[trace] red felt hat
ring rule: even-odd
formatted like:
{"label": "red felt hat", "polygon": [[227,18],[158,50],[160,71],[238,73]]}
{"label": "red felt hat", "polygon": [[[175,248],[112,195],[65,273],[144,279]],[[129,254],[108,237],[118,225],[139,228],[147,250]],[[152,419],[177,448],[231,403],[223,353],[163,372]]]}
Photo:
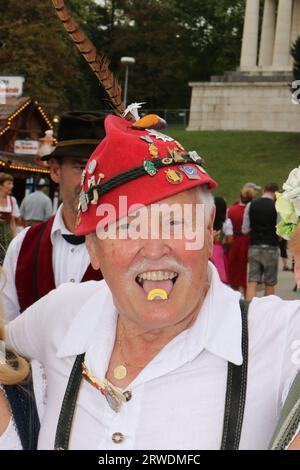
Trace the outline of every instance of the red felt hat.
{"label": "red felt hat", "polygon": [[[76,233],[78,235],[85,235],[96,231],[97,225],[107,217],[104,204],[113,205],[115,212],[115,218],[109,222],[116,221],[128,214],[130,207],[136,204],[148,205],[160,201],[173,195],[200,185],[206,185],[212,190],[218,185],[207,173],[203,167],[203,161],[195,151],[188,152],[176,141],[172,138],[155,130],[149,129],[142,130],[133,128],[134,123],[110,114],[105,120],[106,136],[93,153],[88,161],[82,176],[82,187]],[[123,196],[122,201],[119,196]],[[126,196],[126,205],[124,202]]]}

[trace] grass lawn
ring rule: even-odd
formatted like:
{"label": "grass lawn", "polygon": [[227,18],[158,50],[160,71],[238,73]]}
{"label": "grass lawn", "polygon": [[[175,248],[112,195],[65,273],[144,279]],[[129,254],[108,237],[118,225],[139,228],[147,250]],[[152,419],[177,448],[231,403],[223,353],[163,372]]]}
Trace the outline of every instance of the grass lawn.
{"label": "grass lawn", "polygon": [[181,127],[171,126],[164,132],[177,139],[187,150],[196,150],[205,159],[207,172],[218,181],[219,185],[214,194],[225,197],[230,205],[239,195],[239,190],[246,182],[251,181],[262,186],[270,182],[276,182],[280,187],[292,169],[300,165],[300,134],[294,133],[275,133],[256,131],[186,131]]}

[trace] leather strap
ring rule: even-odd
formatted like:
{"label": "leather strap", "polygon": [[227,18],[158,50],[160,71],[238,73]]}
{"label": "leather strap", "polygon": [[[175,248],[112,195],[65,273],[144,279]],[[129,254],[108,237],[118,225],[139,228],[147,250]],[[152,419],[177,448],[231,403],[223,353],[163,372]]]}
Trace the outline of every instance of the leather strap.
{"label": "leather strap", "polygon": [[269,450],[285,450],[287,446],[291,443],[296,435],[300,420],[300,372],[299,370],[293,382],[280,414],[279,420],[278,420],[276,428],[271,441],[269,445]]}
{"label": "leather strap", "polygon": [[84,360],[85,354],[84,353],[77,356],[74,363],[69,379],[63,401],[61,409],[56,432],[55,443],[54,450],[68,450],[69,442],[75,408],[82,378],[82,364]]}
{"label": "leather strap", "polygon": [[221,450],[238,450],[242,428],[245,404],[247,384],[248,354],[248,315],[249,301],[240,300],[240,304],[242,317],[242,347],[243,363],[239,366],[229,362],[228,365],[227,386],[224,418],[223,431]]}
{"label": "leather strap", "polygon": [[[247,317],[249,302],[240,300],[240,304],[242,317],[242,342],[243,364],[238,366],[228,362],[228,368],[227,385],[222,443],[221,450],[231,450],[238,449],[242,427],[245,403],[247,382],[248,346],[248,326]],[[55,450],[68,450],[70,436],[75,408],[82,378],[82,364],[84,360],[85,352],[76,357],[70,376],[64,397],[60,413],[56,432],[55,443]]]}

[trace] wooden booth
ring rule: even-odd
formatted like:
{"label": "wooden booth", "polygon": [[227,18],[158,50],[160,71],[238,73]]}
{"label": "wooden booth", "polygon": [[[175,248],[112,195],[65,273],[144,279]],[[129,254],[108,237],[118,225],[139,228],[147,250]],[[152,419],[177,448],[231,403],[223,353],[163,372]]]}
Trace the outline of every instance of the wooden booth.
{"label": "wooden booth", "polygon": [[6,172],[10,174],[14,177],[14,188],[13,193],[19,204],[25,195],[26,188],[29,192],[37,181],[42,177],[46,179],[50,185],[50,194],[55,189],[49,177],[49,171],[46,163],[41,161],[38,155],[39,143],[39,139],[44,137],[46,131],[52,129],[52,124],[43,108],[37,101],[27,97],[7,97],[5,104],[0,104],[0,171]]}

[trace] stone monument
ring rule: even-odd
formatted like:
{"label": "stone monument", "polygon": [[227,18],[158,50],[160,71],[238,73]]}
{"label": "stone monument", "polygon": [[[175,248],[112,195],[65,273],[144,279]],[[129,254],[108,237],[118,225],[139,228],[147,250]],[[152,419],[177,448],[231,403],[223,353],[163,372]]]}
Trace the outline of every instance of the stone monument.
{"label": "stone monument", "polygon": [[262,20],[260,17],[260,0],[247,0],[245,13],[240,65],[237,71],[225,73],[222,77],[212,76],[210,82],[196,82],[190,83],[192,90],[190,117],[188,130],[255,130],[300,132],[300,104],[293,103],[291,89],[293,60],[290,54],[290,47],[300,35],[300,0],[264,0]]}

